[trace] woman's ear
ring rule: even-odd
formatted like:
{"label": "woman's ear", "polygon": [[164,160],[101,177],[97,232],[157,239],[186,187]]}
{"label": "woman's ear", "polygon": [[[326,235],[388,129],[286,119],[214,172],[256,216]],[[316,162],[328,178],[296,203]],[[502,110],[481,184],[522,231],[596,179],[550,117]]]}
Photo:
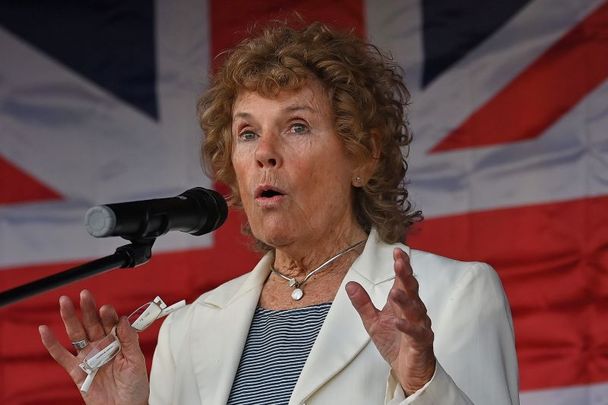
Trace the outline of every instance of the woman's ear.
{"label": "woman's ear", "polygon": [[370,130],[371,142],[371,154],[363,157],[353,172],[352,186],[356,187],[362,187],[366,185],[375,172],[381,155],[380,140],[380,133],[376,130]]}

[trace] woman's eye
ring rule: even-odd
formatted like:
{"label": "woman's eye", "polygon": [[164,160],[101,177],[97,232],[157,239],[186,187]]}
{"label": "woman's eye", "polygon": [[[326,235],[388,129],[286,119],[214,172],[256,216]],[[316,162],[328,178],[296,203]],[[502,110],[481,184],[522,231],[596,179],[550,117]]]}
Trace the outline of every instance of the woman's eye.
{"label": "woman's eye", "polygon": [[257,137],[256,136],[255,132],[251,131],[244,131],[239,134],[239,138],[242,140],[247,141],[253,140]]}
{"label": "woman's eye", "polygon": [[293,123],[290,128],[290,132],[294,133],[295,134],[305,134],[309,132],[309,127],[302,123]]}

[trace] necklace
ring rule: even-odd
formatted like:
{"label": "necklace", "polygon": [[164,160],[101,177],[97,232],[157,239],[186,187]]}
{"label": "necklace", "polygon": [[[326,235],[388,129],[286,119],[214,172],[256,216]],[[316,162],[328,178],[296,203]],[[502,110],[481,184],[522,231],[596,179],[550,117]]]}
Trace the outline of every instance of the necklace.
{"label": "necklace", "polygon": [[299,301],[303,297],[304,293],[302,288],[307,281],[316,273],[326,268],[330,264],[340,257],[362,245],[366,240],[362,240],[350,246],[345,249],[346,250],[341,251],[334,256],[330,258],[322,264],[315,269],[305,275],[304,279],[301,281],[296,280],[295,277],[289,277],[283,274],[278,271],[271,265],[270,270],[275,274],[288,281],[288,286],[294,288],[294,290],[291,295],[292,299]]}

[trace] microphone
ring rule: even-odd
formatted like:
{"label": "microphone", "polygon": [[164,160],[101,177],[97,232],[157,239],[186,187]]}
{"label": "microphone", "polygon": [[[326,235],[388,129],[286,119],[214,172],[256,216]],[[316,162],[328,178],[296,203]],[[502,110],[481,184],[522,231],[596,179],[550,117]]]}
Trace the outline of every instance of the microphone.
{"label": "microphone", "polygon": [[227,205],[223,197],[215,191],[197,187],[188,190],[175,197],[145,200],[95,206],[89,209],[85,215],[85,225],[88,232],[95,237],[119,236],[129,240],[148,238],[154,238],[173,230],[185,232],[198,236],[208,233],[220,227],[226,219],[228,210]]}

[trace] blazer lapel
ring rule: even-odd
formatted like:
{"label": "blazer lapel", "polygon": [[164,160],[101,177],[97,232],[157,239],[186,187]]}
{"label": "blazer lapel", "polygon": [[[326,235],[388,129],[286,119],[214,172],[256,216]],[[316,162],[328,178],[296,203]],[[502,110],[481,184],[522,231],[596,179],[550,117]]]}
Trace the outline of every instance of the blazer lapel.
{"label": "blazer lapel", "polygon": [[266,254],[234,294],[234,290],[218,293],[211,293],[198,304],[193,320],[193,330],[191,342],[191,349],[194,371],[196,375],[200,396],[204,403],[215,404],[226,404],[245,344],[254,312],[264,283],[269,273],[269,265],[272,259],[272,254]]}
{"label": "blazer lapel", "polygon": [[392,286],[394,277],[394,272],[392,264],[392,247],[379,242],[376,233],[373,229],[362,254],[353,264],[342,283],[338,291],[331,308],[308,357],[291,397],[290,404],[298,404],[302,403],[321,387],[348,365],[369,342],[370,338],[363,325],[360,317],[352,305],[344,288],[347,282],[356,281],[364,287],[377,308],[383,308],[388,292]]}

